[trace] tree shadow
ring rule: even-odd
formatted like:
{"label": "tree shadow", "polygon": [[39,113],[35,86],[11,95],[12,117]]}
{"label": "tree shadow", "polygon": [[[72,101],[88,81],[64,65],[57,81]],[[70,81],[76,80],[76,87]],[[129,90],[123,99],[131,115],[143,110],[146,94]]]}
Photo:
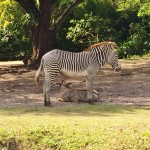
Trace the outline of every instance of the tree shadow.
{"label": "tree shadow", "polygon": [[150,111],[150,109],[149,107],[141,106],[128,106],[118,105],[106,104],[108,105],[102,104],[91,105],[87,104],[76,104],[74,105],[66,105],[56,106],[54,107],[52,106],[48,108],[44,107],[33,108],[19,107],[10,107],[0,108],[0,115],[3,116],[20,116],[25,115],[44,116],[51,116],[49,117],[56,116],[81,116],[94,117],[92,116],[106,117],[115,116],[123,114],[127,114],[129,115],[136,114],[138,115],[137,111],[141,110],[142,111]]}
{"label": "tree shadow", "polygon": [[[149,76],[150,72],[150,60],[143,63],[137,63],[139,62],[134,63],[131,61],[123,64],[121,73],[114,73],[111,68],[106,67],[102,68],[102,70],[94,80],[94,89],[100,89],[100,94],[101,100],[103,104],[108,103],[116,104],[139,105],[150,105],[150,80]],[[35,70],[28,70],[19,74],[19,71],[11,72],[7,72],[11,67],[7,67],[6,72],[0,75],[1,78],[0,83],[0,107],[9,107],[13,106],[20,107],[43,107],[43,100],[42,81],[44,80],[43,76],[40,80],[40,85],[36,88],[34,81]],[[65,103],[58,102],[58,99],[60,91],[60,87],[54,84],[52,87],[51,91],[52,103],[54,107],[60,106],[71,105],[77,105],[74,103]],[[86,84],[80,81],[69,80],[73,83],[74,87],[78,88],[85,87]],[[13,66],[13,68],[20,70],[20,68],[23,70],[22,66]],[[58,76],[54,82],[61,82],[60,76]],[[1,66],[0,69],[1,72]]]}
{"label": "tree shadow", "polygon": [[128,66],[128,62],[122,66],[122,72],[118,74],[113,73],[109,70],[107,70],[107,73],[102,73],[105,74],[100,77],[98,82],[98,77],[95,81],[95,87],[100,87],[104,90],[101,93],[102,101],[105,102],[105,101],[115,103],[129,104],[130,103],[136,105],[150,105],[150,77],[149,79],[150,71],[150,61],[147,61],[143,63],[138,63],[136,62],[133,66],[133,63],[131,61],[132,66]]}

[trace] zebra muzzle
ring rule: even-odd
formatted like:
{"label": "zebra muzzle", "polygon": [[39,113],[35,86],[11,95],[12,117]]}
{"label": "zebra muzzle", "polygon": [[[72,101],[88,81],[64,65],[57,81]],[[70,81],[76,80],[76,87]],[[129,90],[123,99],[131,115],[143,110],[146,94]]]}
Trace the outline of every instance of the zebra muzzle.
{"label": "zebra muzzle", "polygon": [[119,67],[117,68],[113,69],[117,72],[121,71],[121,67]]}

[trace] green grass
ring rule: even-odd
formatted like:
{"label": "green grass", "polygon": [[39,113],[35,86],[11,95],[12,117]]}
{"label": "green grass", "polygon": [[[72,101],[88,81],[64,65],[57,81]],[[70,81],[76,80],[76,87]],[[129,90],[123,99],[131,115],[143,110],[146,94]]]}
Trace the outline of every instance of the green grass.
{"label": "green grass", "polygon": [[96,150],[146,150],[150,149],[150,111],[149,107],[127,106],[103,105],[90,105],[82,104],[84,105],[72,106],[53,107],[47,108],[0,108],[0,144],[2,149],[5,150],[6,149],[8,138],[15,137],[19,149],[24,150],[49,150],[53,149],[70,150],[83,150],[87,149]]}

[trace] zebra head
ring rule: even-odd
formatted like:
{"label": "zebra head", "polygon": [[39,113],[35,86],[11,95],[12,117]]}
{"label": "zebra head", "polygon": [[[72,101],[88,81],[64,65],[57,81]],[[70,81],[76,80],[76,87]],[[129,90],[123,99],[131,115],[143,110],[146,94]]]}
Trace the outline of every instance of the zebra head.
{"label": "zebra head", "polygon": [[110,50],[108,54],[107,62],[113,69],[113,70],[117,72],[121,70],[121,65],[119,63],[118,58],[118,54],[116,49],[118,48],[118,47],[115,42],[109,42],[109,46]]}

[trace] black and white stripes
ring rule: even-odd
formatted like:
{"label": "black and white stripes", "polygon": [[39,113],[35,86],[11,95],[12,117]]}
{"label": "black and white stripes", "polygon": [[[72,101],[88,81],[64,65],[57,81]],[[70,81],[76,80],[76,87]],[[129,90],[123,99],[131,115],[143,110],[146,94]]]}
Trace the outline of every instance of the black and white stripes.
{"label": "black and white stripes", "polygon": [[[119,71],[121,69],[120,65],[118,61],[118,57],[117,53],[115,49],[117,47],[115,43],[109,42],[103,42],[92,46],[87,50],[89,51],[85,51],[78,53],[69,52],[56,49],[49,52],[45,54],[42,58],[40,66],[38,70],[37,71],[35,78],[36,83],[38,82],[39,76],[42,68],[44,69],[45,77],[45,82],[43,87],[44,93],[48,92],[49,92],[51,84],[53,81],[56,75],[59,73],[63,75],[71,77],[71,78],[83,76],[87,77],[87,82],[88,98],[91,99],[93,98],[92,94],[93,88],[92,83],[94,78],[97,74],[101,67],[107,62],[115,71]],[[46,106],[49,102],[49,94],[47,93],[48,94],[43,96],[45,96],[45,104]]]}
{"label": "black and white stripes", "polygon": [[87,52],[75,53],[67,52],[63,51],[59,51],[60,53],[59,60],[61,68],[67,71],[74,72],[80,72],[84,70],[89,64],[89,56]]}

